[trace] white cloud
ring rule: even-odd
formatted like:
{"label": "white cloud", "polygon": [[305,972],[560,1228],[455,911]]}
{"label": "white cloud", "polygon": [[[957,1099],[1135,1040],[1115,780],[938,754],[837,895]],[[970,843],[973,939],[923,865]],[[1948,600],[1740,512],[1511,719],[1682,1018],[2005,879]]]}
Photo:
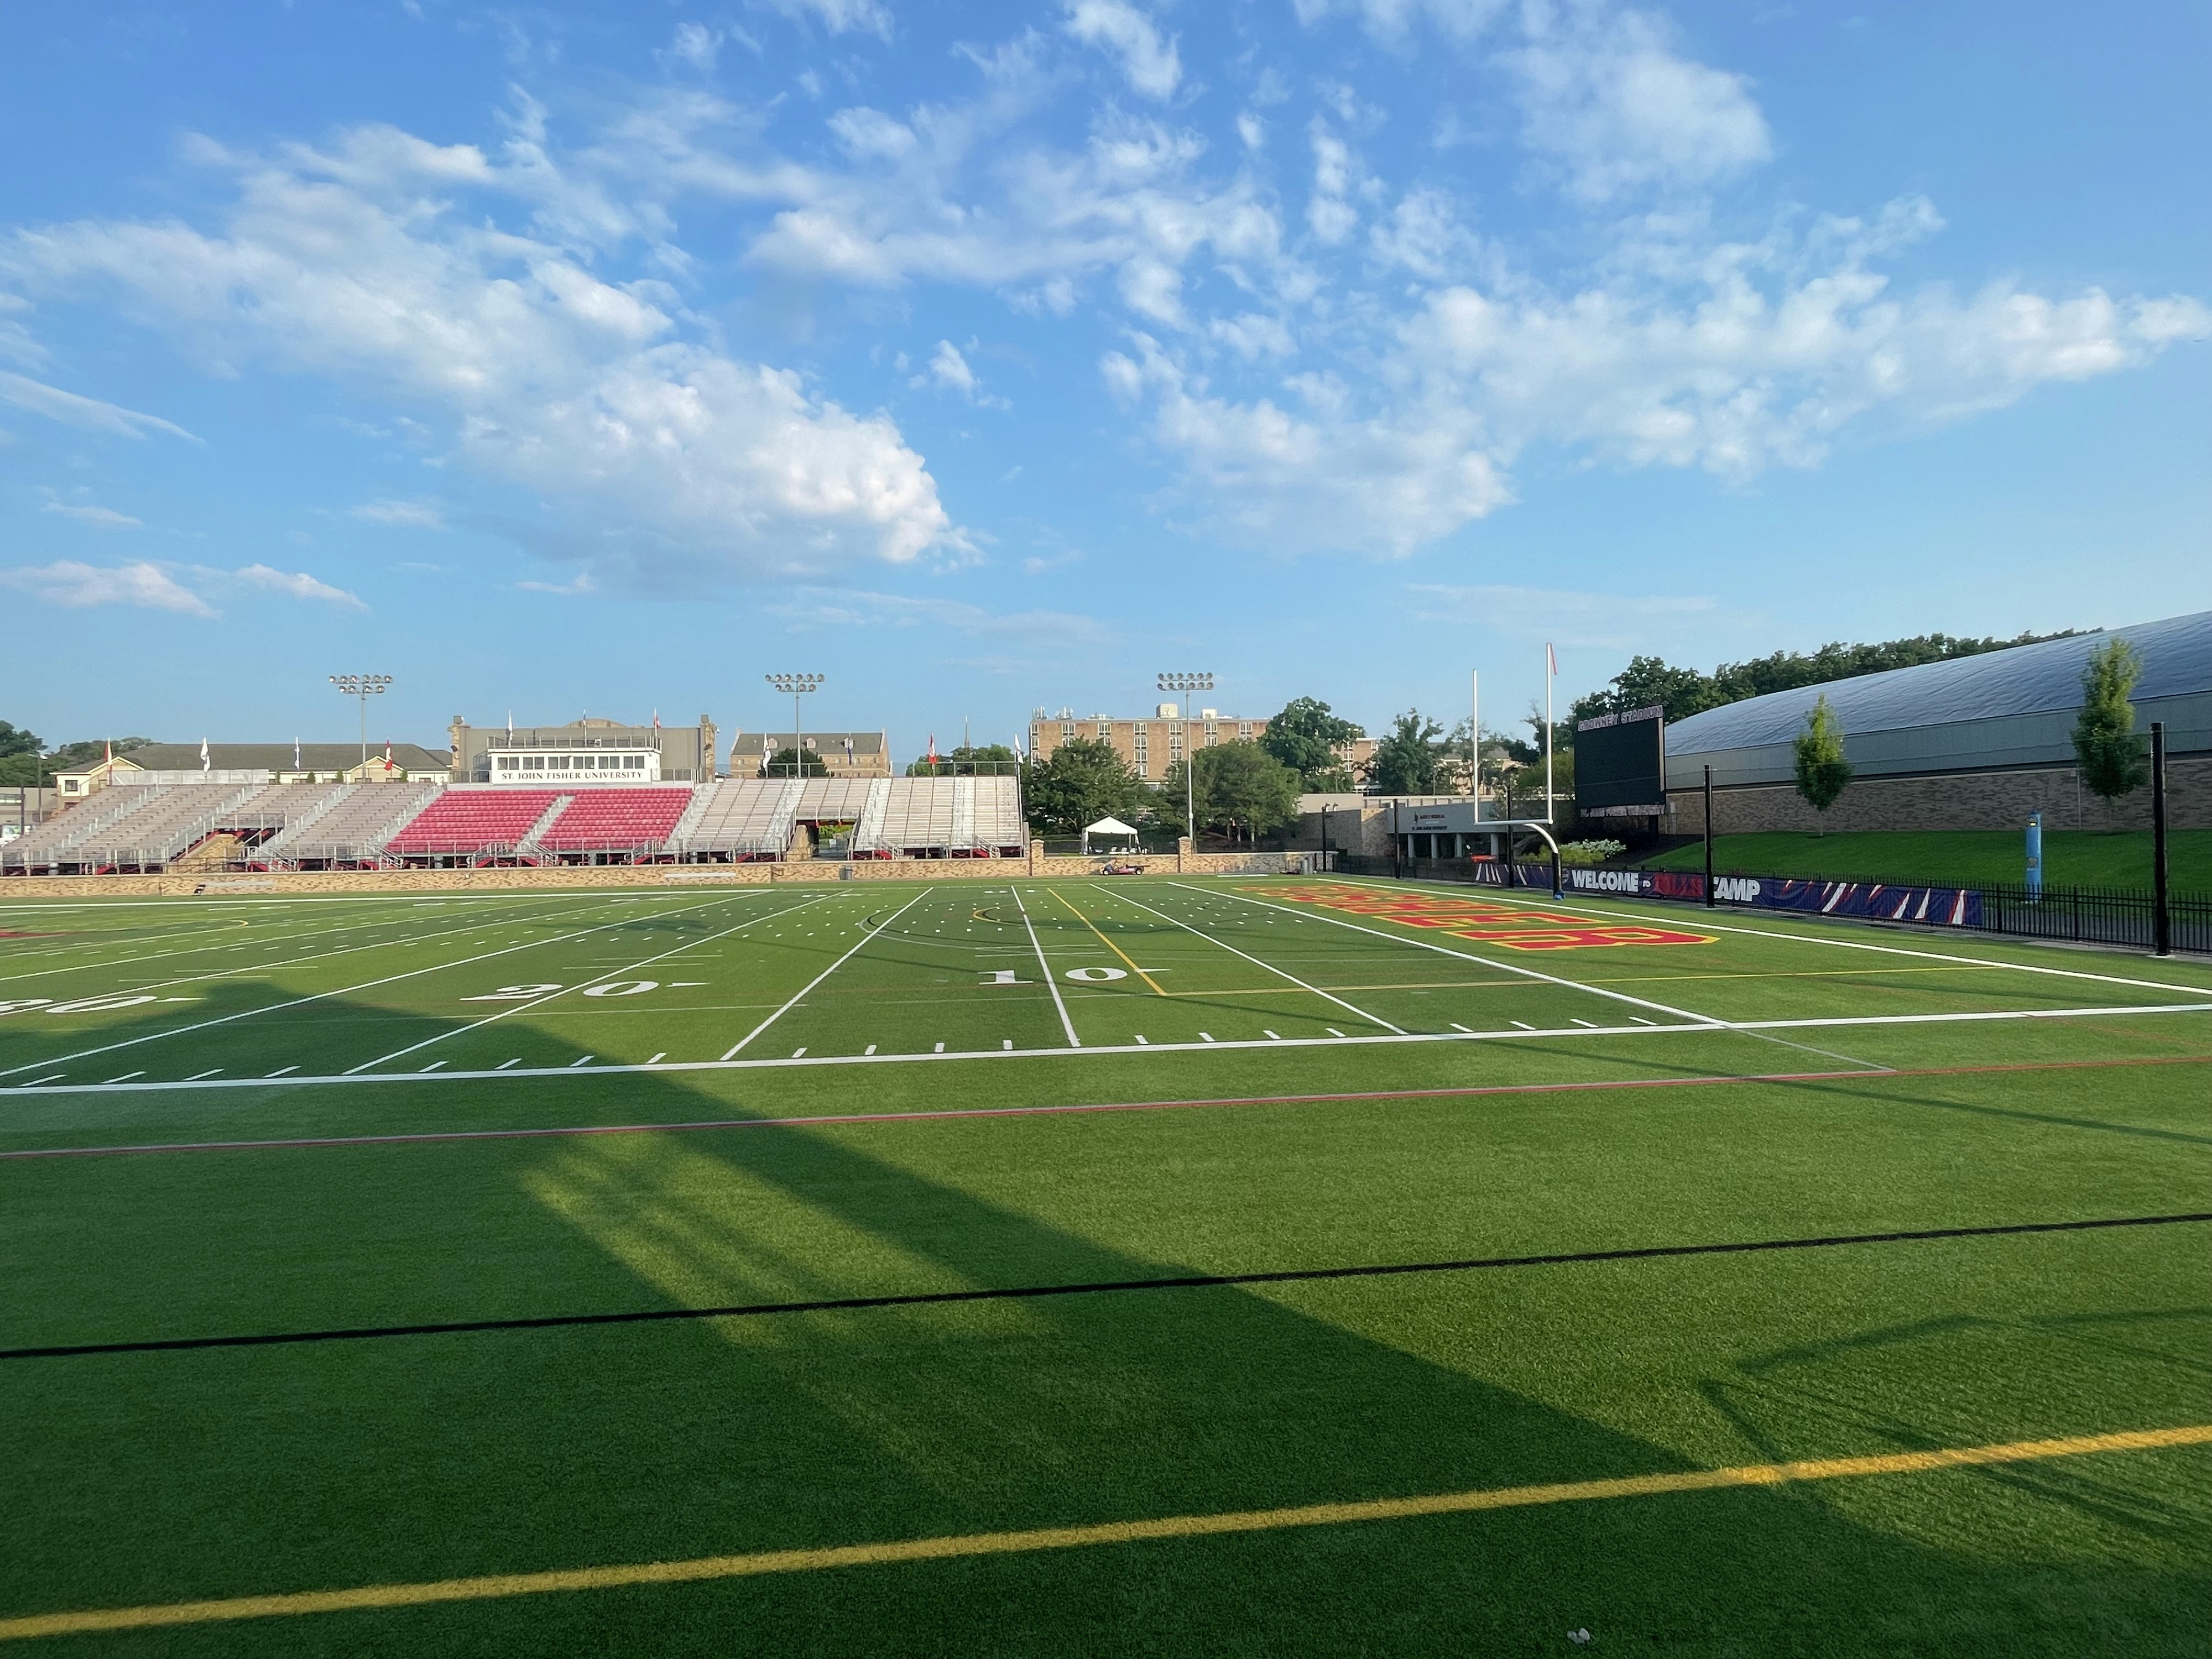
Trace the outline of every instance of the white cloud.
{"label": "white cloud", "polygon": [[1310,27],[1332,15],[1355,15],[1370,34],[1384,43],[1401,50],[1409,44],[1417,27],[1425,24],[1447,37],[1462,41],[1472,40],[1505,8],[1506,0],[1291,0],[1299,21]]}
{"label": "white cloud", "polygon": [[979,637],[1010,639],[1042,644],[1096,641],[1105,635],[1097,619],[1078,614],[1042,611],[1000,614],[966,602],[866,591],[805,588],[770,607],[775,614],[803,628],[930,627]]}
{"label": "white cloud", "polygon": [[329,585],[303,573],[286,573],[257,562],[228,574],[230,580],[252,589],[276,593],[297,599],[331,604],[343,608],[367,611],[368,606],[355,594]]}
{"label": "white cloud", "polygon": [[1067,0],[1063,26],[1073,38],[1115,54],[1120,60],[1130,88],[1149,99],[1165,100],[1173,94],[1182,75],[1175,37],[1164,41],[1152,17],[1126,0]]}
{"label": "white cloud", "polygon": [[1204,380],[1190,376],[1151,338],[1138,336],[1139,360],[1109,353],[1100,367],[1109,388],[1125,402],[1149,399],[1153,440],[1173,459],[1182,476],[1174,498],[1213,532],[1246,544],[1276,552],[1354,551],[1401,556],[1511,501],[1510,490],[1482,446],[1478,423],[1432,410],[1391,410],[1362,416],[1324,396],[1310,401],[1308,416],[1295,416],[1266,398],[1245,404],[1209,395]]}
{"label": "white cloud", "polygon": [[0,570],[0,586],[13,588],[53,605],[70,608],[120,605],[210,618],[219,614],[201,598],[176,581],[159,566],[144,561],[106,568],[65,560],[45,566]]}
{"label": "white cloud", "polygon": [[892,16],[888,8],[875,0],[767,0],[775,10],[793,20],[811,20],[833,33],[872,33],[888,41],[892,34]]}
{"label": "white cloud", "polygon": [[711,74],[714,69],[724,36],[719,32],[696,22],[684,21],[677,26],[665,57],[670,60],[684,64],[701,72]]}
{"label": "white cloud", "polygon": [[157,431],[198,442],[188,431],[163,419],[57,388],[17,374],[0,369],[0,401],[66,424],[121,436],[143,437]]}
{"label": "white cloud", "polygon": [[[977,394],[981,387],[971,368],[959,350],[949,340],[940,340],[927,367],[927,380],[942,389],[953,391],[971,398]],[[917,377],[916,385],[924,383],[922,377]]]}
{"label": "white cloud", "polygon": [[416,501],[383,499],[350,508],[350,516],[371,522],[395,527],[442,529],[447,526],[441,510],[433,503]]}
{"label": "white cloud", "polygon": [[1345,198],[1352,183],[1352,168],[1349,148],[1316,118],[1310,135],[1315,161],[1314,191],[1309,204],[1307,216],[1310,227],[1322,241],[1331,245],[1343,241],[1358,222],[1358,213]]}
{"label": "white cloud", "polygon": [[[143,520],[92,502],[88,499],[64,500],[55,491],[47,489],[42,510],[70,518],[100,529],[125,529],[143,527]],[[75,495],[86,496],[89,492],[76,491]]]}
{"label": "white cloud", "polygon": [[1639,596],[1547,589],[1504,585],[1407,584],[1408,592],[1418,595],[1416,616],[1422,620],[1486,627],[1528,640],[1547,640],[1558,645],[1610,649],[1633,648],[1684,636],[1694,625],[1709,622],[1721,609],[1711,597]]}
{"label": "white cloud", "polygon": [[1503,58],[1519,86],[1525,143],[1565,169],[1570,191],[1587,201],[1601,202],[1638,187],[1706,185],[1768,159],[1771,135],[1743,76],[1692,62],[1675,53],[1665,20],[1644,13],[1613,9],[1593,0],[1528,0],[1522,12],[1526,42]]}
{"label": "white cloud", "polygon": [[113,294],[134,316],[181,339],[219,369],[258,358],[374,392],[442,423],[453,455],[480,472],[538,491],[598,541],[589,557],[650,580],[679,568],[694,576],[797,574],[963,547],[921,456],[905,445],[888,416],[852,414],[787,370],[740,362],[689,339],[675,292],[657,281],[609,282],[557,242],[497,229],[445,198],[418,194],[427,175],[442,189],[483,181],[490,205],[521,198],[576,237],[631,234],[650,206],[601,210],[616,192],[566,178],[525,118],[522,137],[487,172],[463,146],[442,150],[382,128],[348,133],[330,156],[300,149],[246,174],[222,229],[210,234],[183,224],[85,221],[18,234],[0,247],[0,271],[37,295]]}
{"label": "white cloud", "polygon": [[566,584],[555,584],[534,580],[520,581],[514,585],[519,591],[530,592],[570,597],[583,595],[597,591],[597,586],[589,573],[586,571]]}

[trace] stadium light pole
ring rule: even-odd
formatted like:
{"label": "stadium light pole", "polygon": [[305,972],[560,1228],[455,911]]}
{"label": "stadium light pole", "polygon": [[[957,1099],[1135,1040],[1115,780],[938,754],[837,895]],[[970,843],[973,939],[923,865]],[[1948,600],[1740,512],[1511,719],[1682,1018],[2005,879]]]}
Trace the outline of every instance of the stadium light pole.
{"label": "stadium light pole", "polygon": [[817,690],[827,677],[819,673],[768,673],[763,678],[780,692],[794,696],[794,715],[793,776],[803,777],[803,729],[800,699],[805,695]]}
{"label": "stadium light pole", "polygon": [[392,677],[386,675],[334,675],[327,677],[330,683],[344,695],[359,700],[361,711],[360,750],[360,769],[366,781],[366,711],[368,700],[374,696],[383,694],[392,683]]}
{"label": "stadium light pole", "polygon": [[[1193,743],[1188,708],[1184,709],[1184,752],[1187,793],[1187,833],[1193,854],[1196,854],[1194,823],[1194,746]],[[1214,688],[1214,676],[1210,672],[1161,672],[1156,679],[1159,690],[1183,694],[1198,691],[1212,691]]]}

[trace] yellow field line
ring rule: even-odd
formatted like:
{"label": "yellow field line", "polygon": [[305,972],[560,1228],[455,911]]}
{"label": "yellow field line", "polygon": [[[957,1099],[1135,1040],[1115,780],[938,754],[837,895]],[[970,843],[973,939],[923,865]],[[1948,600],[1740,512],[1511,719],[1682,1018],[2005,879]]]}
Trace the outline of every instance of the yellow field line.
{"label": "yellow field line", "polygon": [[2163,1449],[2212,1443],[2212,1424],[1950,1449],[1682,1472],[1375,1500],[734,1555],[696,1559],[43,1614],[0,1620],[0,1640],[490,1599],[524,1595],[672,1583],[1409,1518],[1582,1501],[2011,1464],[2088,1454]]}
{"label": "yellow field line", "polygon": [[1053,895],[1080,921],[1156,994],[1164,997],[1169,995],[1152,977],[1105,935],[1057,889],[1053,889]]}

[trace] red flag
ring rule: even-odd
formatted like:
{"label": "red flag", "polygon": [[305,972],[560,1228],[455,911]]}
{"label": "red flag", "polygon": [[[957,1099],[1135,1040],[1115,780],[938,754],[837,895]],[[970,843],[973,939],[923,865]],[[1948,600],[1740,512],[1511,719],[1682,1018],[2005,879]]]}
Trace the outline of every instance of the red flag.
{"label": "red flag", "polygon": [[933,732],[929,737],[927,752],[926,756],[926,762],[933,765],[938,763],[939,758],[935,746]]}

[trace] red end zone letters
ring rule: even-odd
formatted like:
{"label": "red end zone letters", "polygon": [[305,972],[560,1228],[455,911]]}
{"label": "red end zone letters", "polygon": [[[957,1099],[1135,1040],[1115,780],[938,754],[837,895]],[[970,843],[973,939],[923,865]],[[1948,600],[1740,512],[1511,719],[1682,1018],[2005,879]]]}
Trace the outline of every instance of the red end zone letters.
{"label": "red end zone letters", "polygon": [[1410,927],[1440,930],[1457,938],[1518,950],[1540,951],[1605,946],[1711,944],[1712,936],[1638,923],[1605,923],[1582,917],[1472,898],[1464,899],[1426,893],[1393,894],[1325,885],[1267,889],[1271,896],[1389,921]]}

